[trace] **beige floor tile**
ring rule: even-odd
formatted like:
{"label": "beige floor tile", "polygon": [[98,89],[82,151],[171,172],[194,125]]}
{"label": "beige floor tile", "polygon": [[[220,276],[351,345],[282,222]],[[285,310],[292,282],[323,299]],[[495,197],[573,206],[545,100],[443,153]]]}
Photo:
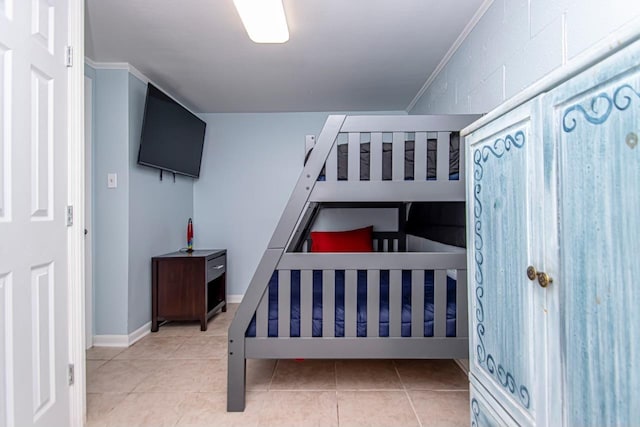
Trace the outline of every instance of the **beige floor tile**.
{"label": "beige floor tile", "polygon": [[125,347],[100,347],[94,346],[86,351],[86,358],[89,360],[110,360],[125,350]]}
{"label": "beige floor tile", "polygon": [[[247,407],[243,413],[226,413],[227,355],[227,331],[238,305],[232,303],[226,313],[219,313],[210,320],[207,332],[201,332],[196,322],[175,322],[162,326],[158,333],[149,334],[129,348],[95,347],[87,351],[87,389],[88,427],[125,426],[178,426],[182,427],[227,426],[337,426],[371,426],[418,425],[418,420],[409,402],[408,392],[424,427],[467,425],[469,419],[467,378],[452,361],[308,360],[247,360]],[[459,391],[431,391],[427,390],[463,390]],[[412,391],[399,391],[404,387]]]}
{"label": "beige floor tile", "polygon": [[259,359],[248,359],[246,366],[247,367],[246,372],[247,377],[246,380],[247,390],[269,390],[274,373],[277,360]]}
{"label": "beige floor tile", "polygon": [[338,360],[336,363],[336,370],[337,386],[338,390],[374,390],[387,389],[404,390],[394,366],[393,361],[389,360]]}
{"label": "beige floor tile", "polygon": [[186,342],[179,347],[170,357],[172,359],[195,359],[199,360],[206,359],[223,359],[227,357],[227,339],[223,336],[221,337],[198,335],[187,338]]}
{"label": "beige floor tile", "polygon": [[164,337],[175,336],[191,336],[200,332],[200,322],[169,322],[161,326],[160,326],[157,332],[153,332],[149,335],[154,336]]}
{"label": "beige floor tile", "polygon": [[101,366],[107,363],[109,361],[105,360],[91,360],[87,359],[85,363],[86,363],[86,371],[87,375],[91,373],[93,373]]}
{"label": "beige floor tile", "polygon": [[468,426],[470,421],[469,399],[469,395],[468,391],[410,391],[409,394],[423,427],[461,427]]}
{"label": "beige floor tile", "polygon": [[170,358],[177,349],[186,341],[187,337],[174,336],[168,337],[160,337],[152,335],[148,335],[141,340],[130,347],[123,351],[115,357],[115,360],[136,359],[149,359],[151,360],[166,359]]}
{"label": "beige floor tile", "polygon": [[153,366],[144,364],[137,363],[127,360],[111,360],[98,368],[94,371],[87,373],[87,392],[92,393],[129,392],[133,391],[136,386],[152,373]]}
{"label": "beige floor tile", "polygon": [[108,417],[108,426],[145,427],[156,427],[175,426],[181,416],[179,409],[185,397],[185,393],[130,393],[122,402],[115,406]]}
{"label": "beige floor tile", "polygon": [[108,417],[114,407],[116,406],[126,398],[127,393],[87,393],[87,427],[106,427],[108,424]]}
{"label": "beige floor tile", "polygon": [[268,393],[260,414],[259,427],[310,427],[314,426],[321,427],[338,426],[336,392],[309,392],[305,391],[285,392],[278,392],[274,391]]}
{"label": "beige floor tile", "polygon": [[214,317],[226,317],[233,318],[233,317],[237,311],[239,304],[228,304],[227,306],[227,310],[224,312],[220,312],[216,313]]}
{"label": "beige floor tile", "polygon": [[411,390],[468,390],[468,378],[453,360],[397,360],[394,361],[402,382],[406,389]]}
{"label": "beige floor tile", "polygon": [[270,390],[336,390],[335,369],[335,361],[331,360],[304,360],[300,361],[292,360],[279,360],[276,367]]}
{"label": "beige floor tile", "polygon": [[224,347],[226,353],[227,339],[225,336],[212,336],[204,334],[198,334],[187,338],[184,344],[194,345],[205,344],[216,346],[220,346]]}
{"label": "beige floor tile", "polygon": [[184,398],[180,406],[179,410],[182,415],[177,424],[177,427],[202,427],[206,426],[227,427],[251,427],[258,426],[260,411],[266,398],[266,392],[255,392],[247,393],[246,400],[246,404],[244,412],[238,412],[230,413],[226,412],[226,393],[219,392],[215,393],[187,393]]}
{"label": "beige floor tile", "polygon": [[190,336],[179,335],[169,336],[161,336],[155,333],[150,333],[145,336],[141,339],[128,348],[129,349],[135,346],[160,346],[171,347],[178,346],[184,343]]}
{"label": "beige floor tile", "polygon": [[209,320],[206,331],[201,332],[202,335],[217,336],[227,336],[229,326],[234,316],[227,313],[220,313]]}
{"label": "beige floor tile", "polygon": [[226,392],[227,388],[227,359],[221,360],[210,359],[202,362],[205,364],[205,368],[203,372],[201,372],[202,380],[202,385],[199,391],[202,392]]}
{"label": "beige floor tile", "polygon": [[195,361],[159,360],[157,361],[152,361],[155,367],[154,371],[140,382],[133,391],[137,393],[146,393],[153,392],[157,393],[164,392],[200,392],[202,371],[205,369],[205,365],[200,361]]}
{"label": "beige floor tile", "polygon": [[153,361],[154,369],[152,373],[144,378],[134,389],[135,393],[184,392],[226,391],[226,362],[218,360],[161,360],[159,361]]}
{"label": "beige floor tile", "polygon": [[239,304],[227,304],[227,311],[225,312],[220,312],[216,314],[216,317],[227,318],[232,319],[234,316],[239,306]]}
{"label": "beige floor tile", "polygon": [[338,415],[341,427],[357,427],[361,426],[372,427],[402,427],[419,426],[418,420],[404,391],[338,391]]}

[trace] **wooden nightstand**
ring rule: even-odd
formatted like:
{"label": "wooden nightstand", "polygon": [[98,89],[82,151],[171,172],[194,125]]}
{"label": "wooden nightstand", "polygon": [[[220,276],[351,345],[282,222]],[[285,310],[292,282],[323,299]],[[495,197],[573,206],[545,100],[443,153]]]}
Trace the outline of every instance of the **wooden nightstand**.
{"label": "wooden nightstand", "polygon": [[160,321],[175,320],[181,321],[196,320],[200,321],[202,331],[207,330],[207,320],[218,311],[226,311],[226,250],[197,250],[190,253],[184,252],[176,252],[152,258],[152,332],[157,332]]}

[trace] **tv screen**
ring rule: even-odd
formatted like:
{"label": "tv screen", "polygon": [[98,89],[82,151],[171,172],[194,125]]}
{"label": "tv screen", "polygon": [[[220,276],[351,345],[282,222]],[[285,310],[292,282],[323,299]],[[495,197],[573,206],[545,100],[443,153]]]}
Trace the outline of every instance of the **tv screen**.
{"label": "tv screen", "polygon": [[190,112],[149,82],[147,92],[138,159],[139,164],[152,167],[171,172],[197,178],[199,177],[204,140],[206,123]]}

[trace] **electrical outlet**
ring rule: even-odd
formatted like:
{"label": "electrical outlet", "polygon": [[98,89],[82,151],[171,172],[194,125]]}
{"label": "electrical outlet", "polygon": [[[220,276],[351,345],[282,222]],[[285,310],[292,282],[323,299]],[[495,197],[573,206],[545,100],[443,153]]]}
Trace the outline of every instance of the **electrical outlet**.
{"label": "electrical outlet", "polygon": [[117,188],[117,174],[115,173],[108,173],[107,178],[107,188]]}

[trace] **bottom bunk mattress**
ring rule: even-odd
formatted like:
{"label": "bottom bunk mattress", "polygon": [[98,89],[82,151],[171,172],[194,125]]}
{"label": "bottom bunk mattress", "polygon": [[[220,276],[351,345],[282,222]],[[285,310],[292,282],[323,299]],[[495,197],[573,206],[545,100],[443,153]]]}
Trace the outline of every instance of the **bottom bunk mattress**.
{"label": "bottom bunk mattress", "polygon": [[[357,270],[357,337],[367,337],[367,270]],[[319,270],[313,270],[312,337],[321,337],[323,328],[322,283],[323,272]],[[424,289],[424,337],[434,336],[434,270],[425,270]],[[345,314],[344,310],[345,292],[345,270],[335,270],[335,337],[344,337]],[[378,336],[389,337],[389,296],[390,276],[388,270],[380,270],[380,298]],[[402,270],[402,284],[392,284],[402,286],[401,337],[412,337],[411,324],[411,275],[411,270]],[[290,337],[300,337],[300,270],[291,270],[291,278]],[[278,271],[275,271],[270,280],[268,290],[268,337],[278,337]],[[446,307],[446,337],[456,337],[456,281],[452,274],[447,274]],[[247,337],[256,337],[256,318],[255,313],[246,333]]]}

